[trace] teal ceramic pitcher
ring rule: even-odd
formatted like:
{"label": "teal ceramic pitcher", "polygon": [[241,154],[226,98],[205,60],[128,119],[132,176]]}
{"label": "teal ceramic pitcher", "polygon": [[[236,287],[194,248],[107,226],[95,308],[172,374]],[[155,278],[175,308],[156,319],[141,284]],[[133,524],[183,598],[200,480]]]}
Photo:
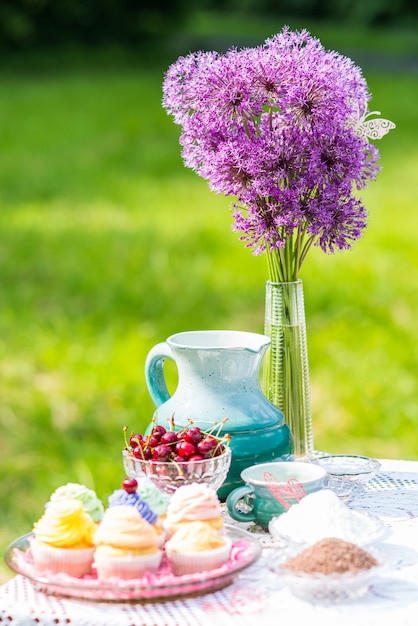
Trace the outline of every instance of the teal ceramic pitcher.
{"label": "teal ceramic pitcher", "polygon": [[[187,426],[190,420],[205,430],[209,424],[228,418],[221,431],[231,435],[232,461],[226,480],[217,493],[223,501],[233,489],[243,484],[240,473],[249,466],[274,460],[293,460],[293,441],[282,412],[267,399],[261,389],[259,380],[262,361],[270,343],[270,337],[248,332],[219,330],[179,332],[153,347],[148,354],[145,363],[145,375],[148,389],[156,407],[153,422],[166,427],[172,417],[177,427]],[[164,365],[166,358],[175,360],[178,372],[178,384],[174,393],[170,396],[165,379]]]}

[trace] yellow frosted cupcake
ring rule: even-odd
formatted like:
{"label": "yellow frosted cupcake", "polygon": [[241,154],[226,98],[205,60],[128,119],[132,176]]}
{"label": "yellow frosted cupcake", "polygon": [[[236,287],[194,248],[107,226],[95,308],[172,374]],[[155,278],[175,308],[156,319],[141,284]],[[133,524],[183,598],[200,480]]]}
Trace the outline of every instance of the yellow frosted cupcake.
{"label": "yellow frosted cupcake", "polygon": [[211,570],[219,567],[226,562],[229,558],[231,546],[231,541],[224,535],[205,522],[195,521],[184,525],[178,530],[173,535],[167,543],[165,547],[167,556],[174,574],[181,575]]}
{"label": "yellow frosted cupcake", "polygon": [[166,518],[164,522],[164,527],[170,536],[185,524],[197,521],[202,521],[209,525],[216,530],[223,529],[224,523],[221,513],[220,502],[215,490],[205,484],[195,483],[177,488],[172,496],[167,509]]}
{"label": "yellow frosted cupcake", "polygon": [[136,509],[129,505],[112,506],[106,510],[103,519],[94,536],[94,543],[96,547],[94,559],[99,579],[109,579],[113,578],[130,579],[140,578],[147,572],[156,572],[161,562],[162,552],[157,546],[157,535],[152,525],[146,521]]}
{"label": "yellow frosted cupcake", "polygon": [[61,500],[50,504],[39,521],[34,524],[33,531],[34,537],[31,541],[31,548],[35,565],[38,571],[56,573],[65,573],[71,576],[78,577],[90,573],[94,554],[93,536],[97,526],[85,511],[81,502],[73,500]]}

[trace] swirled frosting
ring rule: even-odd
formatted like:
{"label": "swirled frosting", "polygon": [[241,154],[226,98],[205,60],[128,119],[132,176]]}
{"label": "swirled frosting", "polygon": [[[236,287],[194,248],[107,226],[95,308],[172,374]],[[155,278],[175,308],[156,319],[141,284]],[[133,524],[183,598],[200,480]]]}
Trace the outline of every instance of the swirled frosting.
{"label": "swirled frosting", "polygon": [[179,522],[188,521],[207,520],[217,518],[221,516],[220,502],[217,495],[216,491],[205,484],[191,483],[193,484],[183,486],[177,489],[172,496],[167,511],[167,522],[170,524],[175,524]]}
{"label": "swirled frosting", "polygon": [[116,549],[114,551],[127,550],[138,550],[157,551],[156,543],[157,537],[155,530],[141,515],[132,505],[116,505],[106,510],[102,520],[94,536],[94,544],[98,547],[105,546]]}
{"label": "swirled frosting", "polygon": [[108,503],[109,508],[117,506],[121,506],[125,505],[133,507],[138,511],[145,521],[146,520],[149,524],[153,524],[158,520],[158,516],[145,501],[141,499],[137,492],[131,493],[126,492],[123,488],[115,491],[109,496]]}
{"label": "swirled frosting", "polygon": [[95,522],[99,522],[102,519],[104,511],[104,506],[94,491],[81,484],[75,483],[68,483],[58,488],[57,488],[50,498],[50,501],[45,505],[48,507],[52,501],[53,502],[64,500],[77,500],[81,502],[85,510]]}
{"label": "swirled frosting", "polygon": [[147,477],[138,479],[138,483],[137,492],[142,500],[146,502],[150,507],[158,516],[165,515],[170,499],[168,495],[157,488],[155,484]]}
{"label": "swirled frosting", "polygon": [[36,539],[55,547],[66,548],[84,548],[93,546],[93,536],[96,529],[96,525],[91,518],[85,511],[81,502],[74,500],[64,500],[50,503],[40,520],[34,524],[33,532]]}
{"label": "swirled frosting", "polygon": [[225,540],[220,533],[204,522],[196,521],[184,525],[178,530],[174,534],[166,544],[166,548],[172,551],[182,553],[187,553],[214,549],[226,544]]}

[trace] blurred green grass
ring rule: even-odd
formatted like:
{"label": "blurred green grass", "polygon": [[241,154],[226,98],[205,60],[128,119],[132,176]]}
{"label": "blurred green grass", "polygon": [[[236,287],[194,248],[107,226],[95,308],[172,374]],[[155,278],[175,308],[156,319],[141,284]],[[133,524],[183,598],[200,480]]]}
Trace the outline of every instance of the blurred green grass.
{"label": "blurred green grass", "polygon": [[[231,230],[230,201],[210,192],[204,182],[182,166],[177,129],[160,106],[163,70],[176,58],[178,41],[169,52],[146,69],[140,62],[104,64],[93,58],[88,63],[35,65],[33,61],[0,71],[0,395],[1,454],[0,459],[0,550],[18,535],[30,530],[53,489],[71,480],[93,487],[104,500],[122,480],[122,427],[140,431],[149,423],[154,408],[146,388],[143,370],[146,355],[151,346],[181,329],[232,328],[263,332],[265,258],[253,258]],[[416,252],[418,147],[417,76],[406,71],[390,72],[385,66],[364,71],[374,97],[371,106],[396,123],[398,128],[380,142],[382,173],[364,194],[370,223],[363,239],[349,252],[328,256],[313,249],[302,274],[305,287],[315,448],[393,458],[418,458],[418,408],[416,375],[418,358],[418,264]],[[394,42],[401,38],[387,35],[386,52],[400,53]],[[175,388],[176,369],[166,364],[171,388]],[[12,574],[4,569],[0,573],[4,579]],[[260,26],[260,42],[266,37]],[[350,47],[346,32],[342,40]]]}

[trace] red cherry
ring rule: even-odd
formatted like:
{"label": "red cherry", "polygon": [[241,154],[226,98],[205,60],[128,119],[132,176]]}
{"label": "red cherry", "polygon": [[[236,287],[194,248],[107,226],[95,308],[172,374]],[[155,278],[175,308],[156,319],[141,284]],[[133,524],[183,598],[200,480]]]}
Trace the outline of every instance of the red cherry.
{"label": "red cherry", "polygon": [[172,444],[177,441],[177,436],[175,432],[171,431],[168,431],[162,435],[160,441],[160,443],[168,444]]}
{"label": "red cherry", "polygon": [[201,455],[197,454],[196,454],[194,455],[193,455],[188,458],[188,462],[199,461],[205,460],[204,459]]}
{"label": "red cherry", "polygon": [[155,448],[160,443],[159,438],[155,435],[152,434],[147,437],[147,438],[143,440],[146,444],[148,446],[152,448]]}
{"label": "red cherry", "polygon": [[138,485],[138,483],[136,479],[132,477],[133,478],[127,478],[123,480],[122,484],[122,488],[128,493],[135,493],[137,489]]}
{"label": "red cherry", "polygon": [[184,440],[189,442],[195,445],[201,441],[203,437],[203,436],[199,427],[192,427],[185,432],[184,436]]}
{"label": "red cherry", "polygon": [[157,425],[152,428],[151,434],[158,438],[160,441],[162,434],[163,436],[166,432],[166,430],[164,426],[160,425]]}
{"label": "red cherry", "polygon": [[166,461],[170,455],[171,453],[171,449],[168,445],[164,444],[158,444],[154,449],[152,458],[154,459],[152,460],[162,461]]}
{"label": "red cherry", "polygon": [[206,444],[203,440],[196,445],[197,452],[205,458],[207,458],[211,455],[212,451],[212,447],[207,443]]}
{"label": "red cherry", "polygon": [[214,448],[218,445],[218,439],[212,435],[208,435],[201,441],[204,441],[208,443]]}
{"label": "red cherry", "polygon": [[179,456],[187,460],[188,458],[196,453],[196,448],[192,443],[185,441],[180,441],[176,446],[176,451]]}
{"label": "red cherry", "polygon": [[129,444],[132,449],[138,446],[142,440],[143,438],[142,434],[132,434],[129,440]]}
{"label": "red cherry", "polygon": [[146,447],[138,446],[132,450],[132,454],[136,459],[141,460],[147,460],[151,459],[152,455],[152,449],[149,447]]}
{"label": "red cherry", "polygon": [[141,446],[139,445],[132,449],[132,454],[135,458],[139,459],[143,459],[143,451]]}
{"label": "red cherry", "polygon": [[140,458],[144,460],[149,460],[152,458],[153,450],[149,447],[145,447],[147,448],[142,449],[142,456],[137,458]]}
{"label": "red cherry", "polygon": [[214,449],[213,456],[217,457],[223,454],[225,450],[225,446],[222,444],[218,444],[218,446]]}
{"label": "red cherry", "polygon": [[183,463],[187,460],[185,459],[179,455],[177,455],[173,457],[172,460],[177,463]]}
{"label": "red cherry", "polygon": [[210,458],[213,454],[213,452],[215,448],[212,441],[207,441],[207,438],[204,439],[198,443],[196,447],[198,454],[202,455],[205,458]]}

